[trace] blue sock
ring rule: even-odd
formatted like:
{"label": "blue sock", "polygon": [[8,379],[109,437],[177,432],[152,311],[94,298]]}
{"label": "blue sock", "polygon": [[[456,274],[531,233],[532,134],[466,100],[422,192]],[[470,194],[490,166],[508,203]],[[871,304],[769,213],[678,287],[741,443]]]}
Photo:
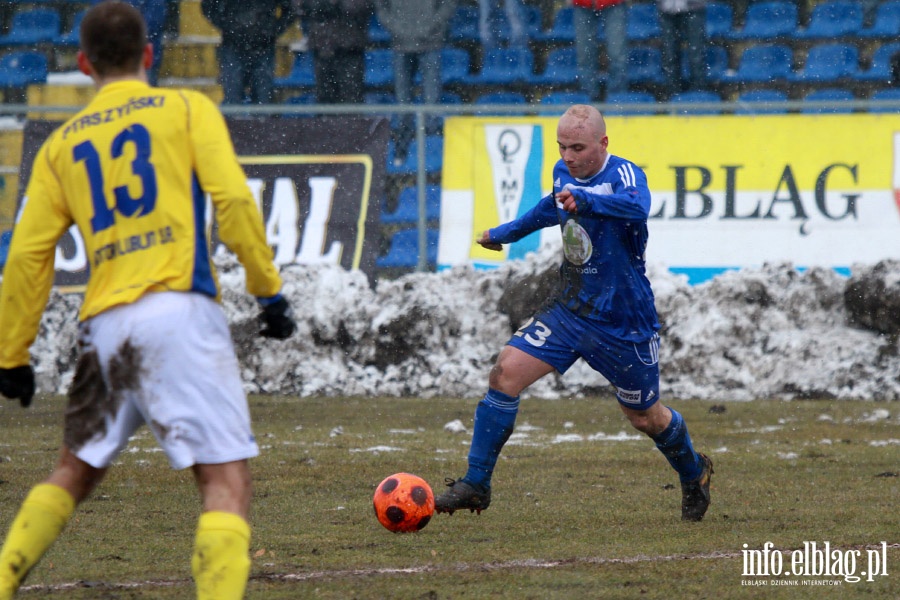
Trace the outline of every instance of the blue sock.
{"label": "blue sock", "polygon": [[513,431],[519,404],[519,397],[513,397],[490,388],[485,396],[476,407],[473,437],[468,458],[468,470],[462,480],[471,485],[489,488],[492,475],[499,453]]}
{"label": "blue sock", "polygon": [[657,448],[662,452],[672,466],[678,473],[682,482],[692,481],[698,478],[702,472],[703,465],[698,455],[694,449],[685,423],[681,415],[671,408],[672,417],[671,422],[661,434],[652,438],[656,443]]}

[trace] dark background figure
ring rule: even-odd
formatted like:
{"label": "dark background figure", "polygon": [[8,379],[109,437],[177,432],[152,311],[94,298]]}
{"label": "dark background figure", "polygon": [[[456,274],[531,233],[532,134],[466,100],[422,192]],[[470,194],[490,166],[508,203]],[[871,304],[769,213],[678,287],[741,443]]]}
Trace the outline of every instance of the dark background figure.
{"label": "dark background figure", "polygon": [[[627,36],[627,26],[628,6],[624,0],[572,0],[574,9],[573,17],[579,85],[584,93],[594,100],[600,100],[600,78],[598,60],[601,46],[605,46],[607,61],[607,77],[605,89],[605,96],[628,91],[627,68],[628,53]],[[601,25],[605,40],[601,43],[598,38]]]}
{"label": "dark background figure", "polygon": [[[416,68],[422,77],[422,100],[427,104],[437,104],[441,101],[442,91],[441,68],[441,51],[444,46],[449,23],[456,9],[456,0],[376,0],[379,19],[392,36],[392,47],[394,51],[395,93],[397,102],[403,104],[413,103],[413,85]],[[398,162],[403,162],[413,135],[413,115],[404,115],[395,134],[395,157]],[[428,15],[427,20],[421,15]]]}
{"label": "dark background figure", "polygon": [[[314,61],[316,101],[321,104],[350,103],[362,103],[364,98],[365,51],[368,41],[368,29],[375,10],[372,0],[294,0],[294,6],[300,18],[303,31],[308,40]],[[423,11],[417,11],[418,18],[422,19]]]}
{"label": "dark background figure", "polygon": [[[666,83],[666,92],[668,96],[690,90],[701,90],[705,88],[707,76],[706,0],[657,0],[661,33],[661,50],[662,68]],[[686,71],[687,78],[683,77]]]}
{"label": "dark background figure", "polygon": [[221,31],[222,41],[218,49],[218,56],[224,104],[243,104],[247,100],[252,104],[271,104],[274,99],[275,47],[277,38],[295,21],[295,14],[290,0],[202,0],[201,7],[204,16]]}

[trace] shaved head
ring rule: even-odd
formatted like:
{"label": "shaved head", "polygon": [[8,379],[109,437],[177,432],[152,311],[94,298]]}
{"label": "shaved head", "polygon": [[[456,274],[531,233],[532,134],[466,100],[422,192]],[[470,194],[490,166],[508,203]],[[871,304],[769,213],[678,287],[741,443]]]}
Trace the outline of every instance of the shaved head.
{"label": "shaved head", "polygon": [[588,105],[581,104],[571,106],[563,115],[560,119],[559,124],[559,128],[565,127],[571,130],[581,130],[586,132],[598,140],[606,135],[606,128],[605,121],[601,113],[595,107]]}
{"label": "shaved head", "polygon": [[592,177],[602,169],[608,156],[607,148],[608,142],[605,122],[600,112],[591,105],[572,105],[559,120],[557,131],[557,138],[560,155],[573,177],[584,179]]}

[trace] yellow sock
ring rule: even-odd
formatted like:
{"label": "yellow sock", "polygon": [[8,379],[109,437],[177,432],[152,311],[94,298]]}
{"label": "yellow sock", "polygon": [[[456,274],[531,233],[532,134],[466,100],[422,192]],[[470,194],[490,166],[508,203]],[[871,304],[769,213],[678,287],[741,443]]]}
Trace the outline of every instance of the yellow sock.
{"label": "yellow sock", "polygon": [[16,517],[10,527],[7,537],[0,553],[0,600],[11,598],[32,567],[36,564],[59,535],[74,511],[75,507],[75,500],[65,489],[52,484],[37,484],[30,492],[23,502]]}
{"label": "yellow sock", "polygon": [[202,513],[199,519],[192,562],[192,570],[197,589],[197,600],[239,600],[243,597],[250,570],[249,545],[250,537],[250,528],[247,522],[236,514],[214,511]]}

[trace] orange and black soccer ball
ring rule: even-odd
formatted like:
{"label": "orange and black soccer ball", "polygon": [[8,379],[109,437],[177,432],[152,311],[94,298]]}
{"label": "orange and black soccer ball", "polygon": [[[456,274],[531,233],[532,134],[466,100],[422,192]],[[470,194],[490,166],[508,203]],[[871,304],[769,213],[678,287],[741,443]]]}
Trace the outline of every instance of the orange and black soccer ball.
{"label": "orange and black soccer ball", "polygon": [[376,515],[379,521],[384,527],[393,532],[414,532],[422,529],[429,523],[434,511],[434,496],[431,487],[420,477],[407,473],[397,473],[387,477],[378,485],[373,498],[373,504]]}

